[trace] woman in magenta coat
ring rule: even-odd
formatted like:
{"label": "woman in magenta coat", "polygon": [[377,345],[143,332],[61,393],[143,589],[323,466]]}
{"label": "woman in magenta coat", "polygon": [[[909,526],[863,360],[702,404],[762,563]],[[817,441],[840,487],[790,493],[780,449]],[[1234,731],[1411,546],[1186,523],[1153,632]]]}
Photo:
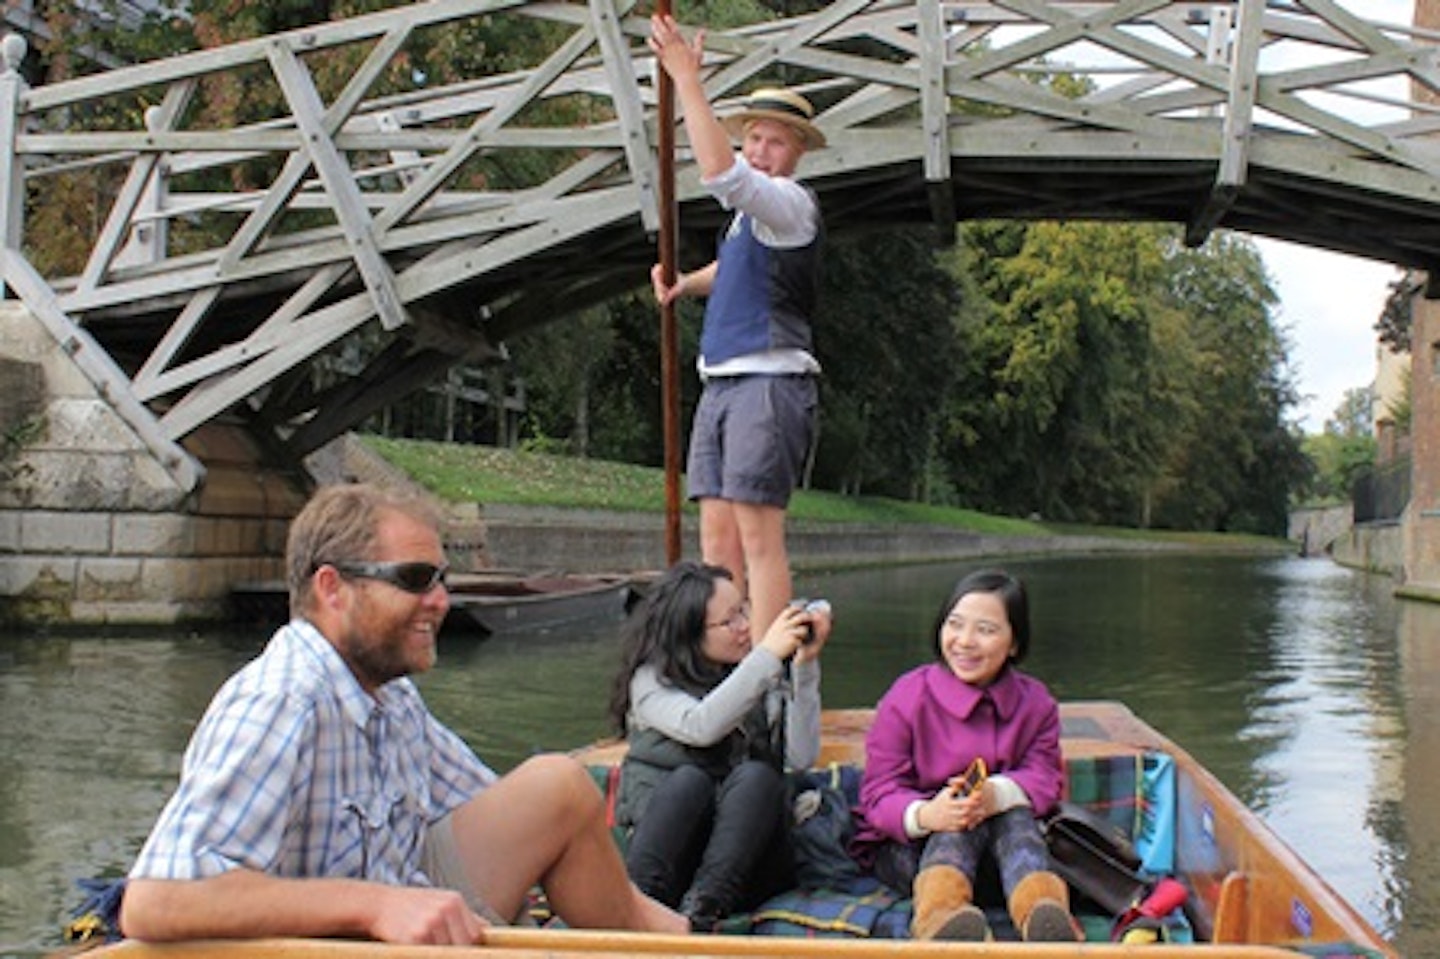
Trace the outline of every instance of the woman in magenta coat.
{"label": "woman in magenta coat", "polygon": [[[974,902],[974,882],[983,856],[994,857],[1015,927],[1027,941],[1077,941],[1080,933],[1070,914],[1067,884],[1049,868],[1048,851],[1038,821],[1056,807],[1065,784],[1058,705],[1044,684],[1015,667],[1028,652],[1030,636],[1028,602],[1023,583],[1006,572],[989,570],[973,573],[959,581],[937,616],[934,645],[936,660],[902,675],[881,699],[866,744],[866,766],[860,794],[855,851],[883,882],[914,897],[913,937],[980,940],[991,938],[985,914]],[[957,779],[968,769],[989,773],[973,788],[960,788]]]}

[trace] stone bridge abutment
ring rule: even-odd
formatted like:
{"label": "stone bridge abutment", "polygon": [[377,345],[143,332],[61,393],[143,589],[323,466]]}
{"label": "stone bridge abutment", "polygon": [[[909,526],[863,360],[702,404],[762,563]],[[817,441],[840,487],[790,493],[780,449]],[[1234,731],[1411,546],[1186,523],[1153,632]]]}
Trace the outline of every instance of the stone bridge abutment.
{"label": "stone bridge abutment", "polygon": [[0,443],[0,622],[126,625],[221,618],[233,583],[279,577],[286,528],[307,491],[294,475],[261,467],[254,441],[242,428],[214,422],[188,439],[187,446],[206,467],[205,481],[193,491],[181,490],[155,455],[22,304],[0,303]]}

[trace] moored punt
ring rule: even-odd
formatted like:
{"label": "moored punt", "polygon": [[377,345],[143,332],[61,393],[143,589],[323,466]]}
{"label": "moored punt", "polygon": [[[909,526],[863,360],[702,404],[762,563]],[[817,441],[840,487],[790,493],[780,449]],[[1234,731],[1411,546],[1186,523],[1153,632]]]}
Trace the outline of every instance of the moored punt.
{"label": "moored punt", "polygon": [[[451,573],[447,580],[450,604],[443,636],[486,636],[517,631],[538,631],[584,622],[608,622],[623,617],[644,579],[643,575],[531,573],[497,570],[466,573]],[[231,604],[236,620],[277,627],[289,619],[288,596],[284,583],[277,581],[239,583],[231,589]]]}
{"label": "moored punt", "polygon": [[448,581],[450,608],[445,625],[446,632],[475,631],[488,635],[517,630],[540,630],[583,621],[604,622],[622,618],[630,604],[636,580],[625,575],[533,575],[521,576],[499,573],[451,574]]}
{"label": "moored punt", "polygon": [[[1135,771],[1128,781],[1152,787],[1154,770],[1164,770],[1166,807],[1146,804],[1145,815],[1166,817],[1172,852],[1168,874],[1181,881],[1189,892],[1183,918],[1194,940],[1142,946],[1105,941],[1065,944],[997,942],[978,944],[867,938],[799,938],[774,935],[667,936],[601,931],[545,929],[493,929],[482,948],[401,947],[348,941],[288,939],[155,945],[127,942],[102,948],[91,954],[116,959],[157,959],[181,955],[198,959],[385,959],[389,957],[489,957],[493,959],[574,959],[619,956],[879,957],[898,953],[914,957],[963,955],[1069,959],[1175,954],[1236,959],[1296,959],[1297,955],[1397,957],[1397,953],[1312,869],[1196,760],[1117,702],[1062,703],[1063,741],[1073,800],[1095,792],[1097,781],[1123,780],[1126,769]],[[860,765],[864,758],[864,738],[873,710],[831,710],[824,713],[821,765]],[[582,749],[575,755],[598,772],[618,762],[624,755],[624,743],[606,742]]]}

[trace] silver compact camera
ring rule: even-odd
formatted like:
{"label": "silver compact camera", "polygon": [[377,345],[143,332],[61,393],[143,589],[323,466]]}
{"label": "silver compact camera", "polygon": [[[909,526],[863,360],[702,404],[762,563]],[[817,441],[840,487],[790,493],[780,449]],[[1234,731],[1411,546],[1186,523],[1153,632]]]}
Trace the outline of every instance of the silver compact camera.
{"label": "silver compact camera", "polygon": [[[828,614],[832,611],[830,603],[824,599],[797,598],[792,600],[789,604],[792,608],[800,609],[811,614]],[[814,642],[815,636],[813,624],[806,624],[806,635],[802,641],[802,645],[808,645]]]}

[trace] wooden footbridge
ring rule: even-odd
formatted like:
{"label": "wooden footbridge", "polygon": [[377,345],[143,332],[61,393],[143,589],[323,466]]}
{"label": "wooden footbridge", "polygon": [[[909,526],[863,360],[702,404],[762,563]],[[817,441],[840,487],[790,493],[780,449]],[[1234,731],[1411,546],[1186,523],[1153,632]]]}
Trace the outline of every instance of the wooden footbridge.
{"label": "wooden footbridge", "polygon": [[[0,276],[187,490],[201,483],[203,468],[182,442],[207,421],[239,418],[298,458],[404,394],[444,376],[450,367],[499,357],[508,336],[644,282],[661,220],[655,74],[644,11],[619,0],[437,0],[31,89],[21,78],[22,39],[6,37],[0,92]],[[804,163],[834,232],[902,222],[932,222],[942,242],[970,218],[1076,218],[1178,222],[1191,244],[1224,227],[1426,270],[1440,263],[1439,32],[1368,20],[1331,0],[1121,0],[1112,3],[1065,0],[838,0],[809,15],[707,33],[709,94],[721,105],[763,82],[798,85],[816,102],[831,145]],[[416,74],[397,92],[410,44],[501,21],[553,41],[535,62],[445,85]],[[78,171],[101,169],[114,181],[82,270],[53,276],[33,265],[38,197]],[[195,95],[221,76],[243,78],[257,103],[279,103],[273,115],[239,128],[205,128]],[[676,183],[682,264],[702,257],[721,213],[702,195],[681,144]],[[313,374],[317,359],[347,353],[348,375],[326,382]]]}

